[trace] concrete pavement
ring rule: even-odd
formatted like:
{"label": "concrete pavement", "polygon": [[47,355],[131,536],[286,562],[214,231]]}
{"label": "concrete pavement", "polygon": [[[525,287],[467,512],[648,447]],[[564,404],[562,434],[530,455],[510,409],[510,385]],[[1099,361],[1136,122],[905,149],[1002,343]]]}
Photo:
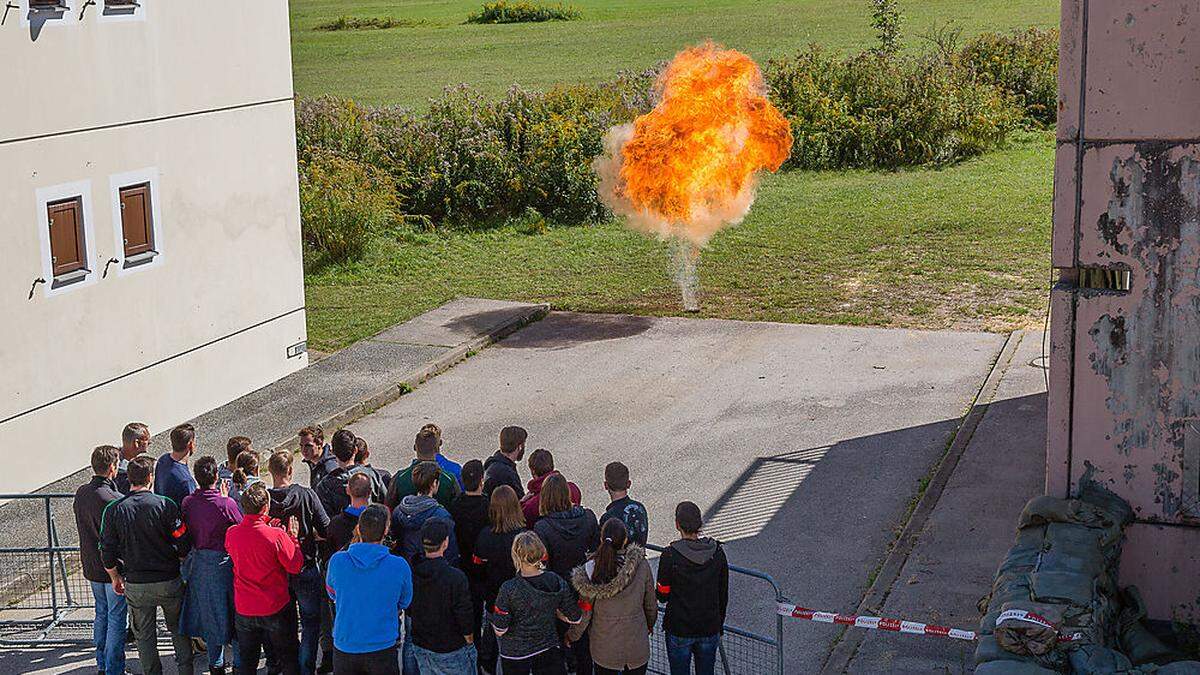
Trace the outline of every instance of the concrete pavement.
{"label": "concrete pavement", "polygon": [[[447,455],[459,461],[485,457],[496,448],[499,428],[519,423],[530,431],[529,450],[543,446],[553,451],[559,468],[582,487],[585,505],[599,512],[607,505],[601,478],[607,462],[620,459],[631,467],[634,493],[650,510],[651,542],[667,543],[673,538],[671,515],[676,502],[691,498],[705,511],[710,535],[725,541],[732,562],[768,572],[780,581],[792,600],[816,607],[847,610],[856,607],[921,481],[939,459],[1006,339],[1002,335],[909,331],[664,318],[554,313],[350,426],[371,443],[374,462],[391,467],[408,465],[414,433],[427,421],[443,427]],[[819,669],[837,632],[828,626],[796,622],[787,624],[787,673]],[[760,632],[774,630],[774,596],[758,581],[735,582],[731,617],[736,625]]]}

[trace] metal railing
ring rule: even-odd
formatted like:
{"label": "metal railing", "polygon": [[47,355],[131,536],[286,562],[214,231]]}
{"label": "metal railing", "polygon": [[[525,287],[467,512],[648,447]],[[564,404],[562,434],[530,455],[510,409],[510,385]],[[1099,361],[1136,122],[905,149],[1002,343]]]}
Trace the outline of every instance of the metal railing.
{"label": "metal railing", "polygon": [[[7,516],[14,511],[26,511],[13,520],[23,524],[41,521],[44,525],[44,545],[41,533],[22,530],[10,523],[0,544],[0,648],[52,644],[73,644],[91,640],[93,598],[90,585],[82,576],[78,545],[64,544],[60,536],[55,504],[66,504],[57,513],[72,513],[70,505],[73,494],[0,494]],[[16,546],[22,542],[35,545]]]}
{"label": "metal railing", "polygon": [[[769,673],[784,675],[783,617],[775,612],[775,633],[773,637],[726,624],[718,648],[718,671],[726,675],[761,675]],[[661,619],[656,625],[651,640],[651,659],[646,672],[664,675],[670,672]],[[788,602],[779,586],[771,576],[763,572],[730,564],[729,571],[734,574],[760,580],[769,584],[774,595],[772,606],[779,602]],[[664,552],[665,548],[648,543],[646,549],[660,553]],[[659,611],[660,617],[665,609],[660,605]]]}

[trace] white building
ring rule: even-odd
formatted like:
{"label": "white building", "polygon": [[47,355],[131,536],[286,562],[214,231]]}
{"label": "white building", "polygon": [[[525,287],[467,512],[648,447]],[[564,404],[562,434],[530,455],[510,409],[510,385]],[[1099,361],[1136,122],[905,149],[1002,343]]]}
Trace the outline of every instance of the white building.
{"label": "white building", "polygon": [[0,101],[0,440],[3,456],[0,492],[30,491],[85,467],[92,446],[117,442],[126,421],[144,421],[155,433],[283,377],[307,364],[288,16],[286,0],[11,0],[0,25],[0,63],[7,64]]}

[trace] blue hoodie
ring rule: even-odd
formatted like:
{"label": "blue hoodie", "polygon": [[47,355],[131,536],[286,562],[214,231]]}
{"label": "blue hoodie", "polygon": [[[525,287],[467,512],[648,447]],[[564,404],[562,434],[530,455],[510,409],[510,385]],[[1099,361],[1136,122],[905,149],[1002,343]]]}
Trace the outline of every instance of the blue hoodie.
{"label": "blue hoodie", "polygon": [[399,639],[399,613],[407,608],[412,598],[412,578],[410,566],[404,559],[391,555],[384,545],[372,543],[354,543],[346,550],[334,554],[330,560],[326,577],[327,592],[335,603],[336,611],[333,629],[334,646],[340,651],[356,654],[368,653],[394,647]]}
{"label": "blue hoodie", "polygon": [[421,541],[421,528],[426,520],[434,518],[445,520],[450,526],[449,542],[447,550],[444,555],[446,562],[452,566],[457,566],[459,553],[452,515],[432,497],[424,495],[410,495],[404,497],[394,511],[391,522],[391,534],[395,541],[392,550],[393,554],[401,556],[412,565],[416,559],[423,556],[423,547]]}

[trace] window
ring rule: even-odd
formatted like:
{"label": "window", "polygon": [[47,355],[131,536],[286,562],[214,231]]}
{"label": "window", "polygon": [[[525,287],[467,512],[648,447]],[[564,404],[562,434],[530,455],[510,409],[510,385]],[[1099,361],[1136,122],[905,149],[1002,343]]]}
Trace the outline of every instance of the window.
{"label": "window", "polygon": [[63,7],[63,0],[29,0],[29,5],[31,9],[59,9]]}
{"label": "window", "polygon": [[119,195],[124,253],[127,265],[147,260],[155,254],[153,222],[151,203],[150,182],[120,188]]}
{"label": "window", "polygon": [[51,269],[55,280],[70,281],[86,276],[86,249],[82,197],[75,197],[49,202],[47,206],[47,216],[51,257]]}

